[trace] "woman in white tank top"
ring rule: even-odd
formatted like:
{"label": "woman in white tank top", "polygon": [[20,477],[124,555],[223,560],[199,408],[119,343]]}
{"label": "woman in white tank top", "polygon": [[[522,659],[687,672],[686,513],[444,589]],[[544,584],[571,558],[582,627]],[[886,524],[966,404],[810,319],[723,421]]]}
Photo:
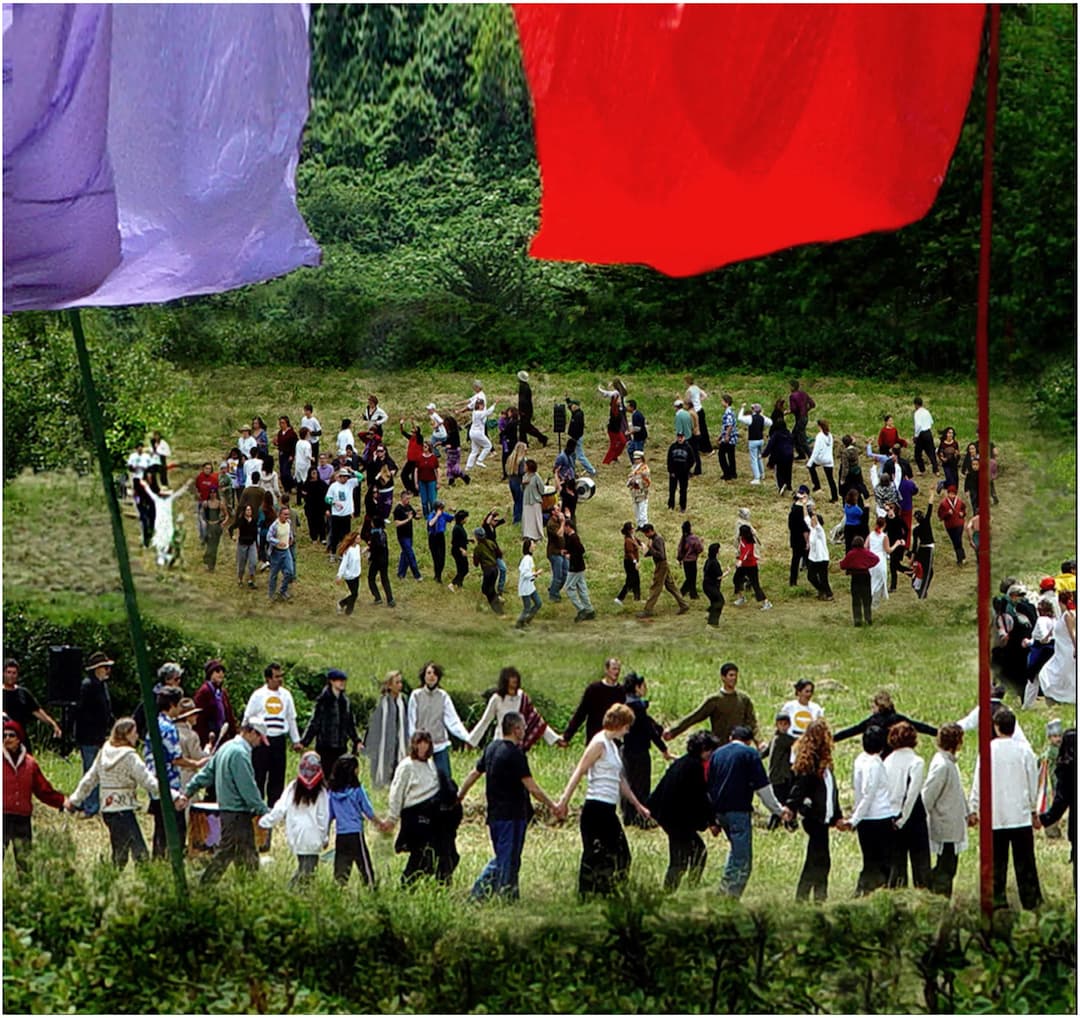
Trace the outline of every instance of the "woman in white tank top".
{"label": "woman in white tank top", "polygon": [[587,775],[587,793],[580,819],[583,852],[579,874],[579,894],[583,896],[611,893],[628,872],[631,860],[630,852],[617,811],[620,794],[626,798],[643,817],[648,818],[649,812],[636,797],[623,775],[621,757],[616,741],[625,737],[634,720],[633,712],[622,703],[609,708],[604,717],[602,730],[595,735],[587,747],[561,796],[557,806],[565,808],[582,778]]}

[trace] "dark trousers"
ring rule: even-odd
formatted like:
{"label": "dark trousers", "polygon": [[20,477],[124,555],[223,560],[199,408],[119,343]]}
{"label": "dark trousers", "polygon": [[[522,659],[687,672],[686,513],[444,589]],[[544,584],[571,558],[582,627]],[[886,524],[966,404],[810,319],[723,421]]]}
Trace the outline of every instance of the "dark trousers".
{"label": "dark trousers", "polygon": [[353,614],[356,601],[358,597],[359,585],[359,577],[349,579],[345,579],[345,583],[349,592],[347,596],[338,601],[339,605],[347,616]]}
{"label": "dark trousers", "polygon": [[959,527],[945,528],[952,543],[956,556],[957,563],[962,563],[966,560],[966,555],[963,543],[963,535],[964,529],[962,525]]}
{"label": "dark trousers", "polygon": [[[105,812],[101,814],[109,833],[112,859],[113,864],[119,868],[124,868],[130,855],[136,863],[145,861],[149,855],[134,810],[124,810],[115,812]],[[158,821],[155,817],[155,834]]]}
{"label": "dark trousers", "polygon": [[931,876],[930,853],[925,809],[919,797],[907,822],[903,827],[895,831],[892,838],[893,854],[890,870],[889,887],[906,887],[908,883],[908,858],[911,863],[911,881],[915,888],[926,888],[930,886]]}
{"label": "dark trousers", "polygon": [[[150,799],[149,812],[154,821],[152,838],[152,854],[154,859],[163,859],[167,857],[168,853],[164,822],[162,814],[162,802],[158,799]],[[167,805],[173,809],[176,821],[178,836],[182,846],[186,843],[187,826],[186,815],[184,811],[174,809],[171,802]],[[142,837],[140,832],[138,842],[142,845]],[[114,862],[116,854],[116,847],[114,843]],[[110,836],[113,828],[110,826]]]}
{"label": "dark trousers", "polygon": [[684,581],[680,589],[681,593],[688,596],[692,599],[698,599],[697,578],[697,560],[693,561],[684,561],[682,564],[684,575]]}
{"label": "dark trousers", "polygon": [[886,886],[890,872],[891,842],[893,834],[892,820],[888,818],[861,821],[856,828],[862,856],[862,868],[857,881],[856,896],[863,896],[878,888]]}
{"label": "dark trousers", "polygon": [[334,878],[340,884],[347,883],[354,865],[368,887],[375,887],[375,874],[368,848],[361,832],[338,834],[335,841]]}
{"label": "dark trousers", "polygon": [[789,586],[796,586],[798,582],[798,577],[800,569],[807,558],[807,551],[805,547],[791,548],[791,555],[789,571]]}
{"label": "dark trousers", "polygon": [[609,804],[587,799],[583,807],[579,824],[583,849],[579,873],[579,894],[583,896],[611,894],[625,877],[630,867],[631,858],[628,844],[614,804]]}
{"label": "dark trousers", "polygon": [[[647,800],[651,789],[651,757],[648,748],[643,752],[627,752],[624,748],[622,757],[624,774],[631,789],[639,801],[643,803]],[[648,825],[627,798],[621,800],[623,824],[644,827]]]}
{"label": "dark trousers", "polygon": [[256,850],[251,813],[221,810],[219,814],[221,826],[221,839],[210,862],[202,875],[203,884],[212,884],[220,879],[229,865],[234,863],[240,868],[253,873],[258,867],[258,854]]}
{"label": "dark trousers", "polygon": [[951,897],[958,859],[955,844],[951,843],[944,843],[931,874],[930,889],[935,893]]}
{"label": "dark trousers", "polygon": [[796,901],[807,901],[812,895],[815,901],[823,902],[827,899],[828,881],[831,865],[829,841],[829,827],[821,821],[807,817],[802,820],[802,826],[808,837],[805,860],[796,891]]}
{"label": "dark trousers", "polygon": [[869,573],[858,572],[851,575],[851,596],[853,617],[855,626],[862,626],[864,617],[867,625],[872,625],[871,608],[871,582]]}
{"label": "dark trousers", "polygon": [[446,560],[446,544],[445,533],[428,533],[428,545],[432,560],[435,579],[437,583],[442,583],[442,575]]}
{"label": "dark trousers", "polygon": [[806,432],[808,421],[808,417],[794,416],[794,421],[792,433],[794,451],[796,456],[804,459],[810,456],[810,447]]}
{"label": "dark trousers", "polygon": [[[838,493],[834,477],[834,467],[822,466],[830,491],[830,501],[835,502],[838,500]],[[809,471],[813,490],[818,491],[821,487],[817,471],[817,466],[810,466]]]}
{"label": "dark trousers", "polygon": [[334,555],[338,555],[338,547],[342,541],[351,529],[351,516],[347,515],[344,516],[330,515],[329,546],[330,553]]}
{"label": "dark trousers", "polygon": [[386,562],[379,563],[369,561],[367,576],[368,587],[376,603],[382,601],[376,583],[376,577],[380,580],[388,602],[393,600],[388,571],[388,566]]}
{"label": "dark trousers", "polygon": [[319,754],[321,765],[324,775],[331,774],[335,763],[339,758],[347,752],[348,747],[344,746],[331,746],[317,742],[315,745],[315,751]]}
{"label": "dark trousers", "polygon": [[455,575],[451,582],[453,586],[461,588],[469,570],[468,559],[464,551],[460,549],[452,549],[452,555],[456,568]]}
{"label": "dark trousers", "polygon": [[[285,787],[285,779],[288,737],[284,735],[270,737],[267,745],[257,745],[252,752],[252,762],[256,784],[266,803],[272,807],[280,797]],[[324,762],[324,773],[329,774]]]}
{"label": "dark trousers", "polygon": [[807,574],[809,582],[822,596],[829,597],[833,596],[828,576],[829,568],[829,561],[816,562],[807,560]]}
{"label": "dark trousers", "polygon": [[925,473],[924,453],[928,458],[934,475],[938,474],[938,463],[932,433],[929,429],[915,437],[913,458],[920,473]]}
{"label": "dark trousers", "polygon": [[723,609],[725,604],[725,599],[719,587],[715,588],[708,587],[703,590],[709,601],[709,605],[707,619],[707,623],[713,626],[717,626]]}
{"label": "dark trousers", "polygon": [[625,577],[624,584],[617,596],[620,601],[624,599],[628,593],[632,593],[635,601],[641,601],[640,573],[637,563],[632,559],[623,559]]}
{"label": "dark trousers", "polygon": [[16,866],[20,872],[26,872],[30,866],[28,856],[32,843],[31,817],[15,814],[3,813],[3,844],[5,852],[8,845],[12,845]]}
{"label": "dark trousers", "polygon": [[736,568],[733,580],[733,585],[736,596],[740,595],[745,588],[750,587],[754,590],[756,601],[761,602],[767,599],[760,585],[758,566],[741,566]]}
{"label": "dark trousers", "polygon": [[931,544],[923,544],[913,558],[922,566],[922,583],[917,595],[919,599],[925,599],[928,595],[930,586],[934,573],[933,563],[935,546]]}
{"label": "dark trousers", "polygon": [[1036,865],[1033,830],[1030,826],[1015,828],[993,829],[993,901],[995,908],[1007,906],[1006,884],[1010,847],[1012,852],[1014,869],[1021,906],[1029,911],[1041,904],[1042,898]]}
{"label": "dark trousers", "polygon": [[669,865],[664,878],[664,890],[673,891],[678,889],[684,875],[688,873],[688,884],[693,887],[699,885],[707,858],[707,848],[702,838],[695,831],[668,831],[669,847]]}
{"label": "dark trousers", "polygon": [[518,435],[520,439],[525,440],[531,435],[540,441],[542,445],[546,445],[548,441],[548,437],[538,430],[533,423],[533,414],[524,414],[519,411]]}
{"label": "dark trousers", "polygon": [[687,443],[693,455],[693,463],[691,467],[691,472],[695,475],[700,475],[702,471],[701,467],[700,444],[700,436],[691,435]]}
{"label": "dark trousers", "polygon": [[736,468],[735,451],[735,444],[726,442],[721,442],[718,446],[718,460],[724,481],[737,478]]}
{"label": "dark trousers", "polygon": [[496,590],[499,574],[497,566],[492,566],[482,570],[482,582],[481,589],[491,608],[499,613],[500,609],[497,599],[497,590]]}
{"label": "dark trousers", "polygon": [[789,458],[775,460],[775,478],[778,491],[782,491],[785,487],[790,491],[792,484],[792,479],[793,459]]}
{"label": "dark trousers", "polygon": [[399,538],[400,551],[397,569],[397,575],[400,580],[404,578],[409,571],[418,580],[421,576],[410,538]]}
{"label": "dark trousers", "polygon": [[897,587],[899,573],[910,573],[910,569],[903,565],[903,559],[906,551],[905,546],[901,545],[894,548],[889,557],[890,577],[890,590],[895,591]]}
{"label": "dark trousers", "polygon": [[680,511],[685,511],[687,503],[687,492],[689,476],[689,471],[677,473],[669,473],[669,482],[668,505],[668,509],[674,509],[675,505],[675,494],[677,488],[679,495],[679,505]]}
{"label": "dark trousers", "polygon": [[303,886],[309,884],[313,878],[319,859],[318,854],[305,854],[297,856],[297,869],[290,880],[289,887]]}

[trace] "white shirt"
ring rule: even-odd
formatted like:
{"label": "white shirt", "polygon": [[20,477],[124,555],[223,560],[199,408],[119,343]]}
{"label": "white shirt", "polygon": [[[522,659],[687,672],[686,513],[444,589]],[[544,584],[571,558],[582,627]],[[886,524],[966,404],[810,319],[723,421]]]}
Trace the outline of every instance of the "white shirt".
{"label": "white shirt", "polygon": [[855,795],[855,806],[850,818],[850,823],[854,827],[864,820],[874,820],[890,818],[896,814],[892,810],[888,779],[883,761],[879,755],[861,752],[854,762],[853,779]]}
{"label": "white shirt", "polygon": [[587,771],[588,785],[586,799],[616,805],[619,801],[622,770],[622,763],[619,751],[614,741],[607,737],[606,731],[602,730],[594,736],[589,745],[590,748],[599,743],[603,744],[604,753]]}
{"label": "white shirt", "polygon": [[166,463],[167,459],[171,454],[171,448],[165,439],[159,439],[153,454],[161,463]]}
{"label": "white shirt", "polygon": [[899,815],[899,826],[905,826],[920,795],[925,773],[925,763],[911,747],[903,747],[893,751],[883,762],[888,779],[891,807],[894,815]]}
{"label": "white shirt", "polygon": [[829,557],[827,535],[823,526],[815,522],[812,526],[810,516],[807,515],[803,517],[810,528],[809,533],[808,558],[810,562],[829,562]]}
{"label": "white shirt", "polygon": [[[747,426],[749,426],[752,422],[752,415],[740,413],[737,418],[739,422]],[[764,428],[770,428],[772,425],[772,419],[763,415]]]}
{"label": "white shirt", "polygon": [[[967,715],[956,723],[966,732],[978,731],[979,715],[979,707],[977,706]],[[1022,731],[1018,721],[1011,739],[1013,739],[1026,745],[1030,745],[1026,736]]]}
{"label": "white shirt", "polygon": [[343,456],[346,451],[346,447],[351,445],[355,451],[356,445],[355,439],[351,429],[346,428],[340,431],[337,436],[336,443],[336,451],[338,456]]}
{"label": "white shirt", "polygon": [[833,435],[819,431],[815,438],[811,455],[806,464],[807,467],[811,466],[834,467],[833,454]]}
{"label": "white shirt", "polygon": [[[483,715],[469,733],[469,743],[476,747],[493,719],[496,723],[496,732],[499,736],[502,731],[502,719],[507,713],[514,712],[520,713],[523,692],[519,689],[518,693],[501,696],[497,693],[491,695]],[[559,735],[548,725],[543,732],[544,741],[550,745],[554,745],[559,740]]]}
{"label": "white shirt", "polygon": [[352,493],[357,483],[354,477],[345,482],[335,481],[328,488],[326,499],[331,506],[331,512],[333,516],[340,517],[351,516],[353,509],[353,500]]}
{"label": "white shirt", "polygon": [[145,471],[151,464],[151,457],[146,453],[133,452],[128,459],[127,465],[133,477],[138,478],[144,477]]}
{"label": "white shirt", "polygon": [[[1018,742],[1014,739],[996,737],[991,741],[992,827],[997,830],[1029,827],[1032,822],[1032,813],[1037,810],[1038,763],[1030,746]],[[970,800],[970,812],[979,812],[979,760],[977,756]]]}
{"label": "white shirt", "polygon": [[303,416],[300,420],[300,427],[308,429],[316,442],[322,430],[321,424],[316,416]]}
{"label": "white shirt", "polygon": [[482,410],[472,410],[472,420],[470,428],[470,433],[474,433],[482,435],[485,433],[485,427],[487,418],[493,412],[495,404],[492,405]]}
{"label": "white shirt", "polygon": [[702,401],[705,396],[703,390],[694,383],[687,387],[686,393],[692,408],[695,412],[700,411],[702,406]]}
{"label": "white shirt", "polygon": [[257,447],[257,440],[249,434],[246,438],[242,437],[236,443],[237,447],[244,456],[251,456]]}
{"label": "white shirt", "polygon": [[276,690],[272,690],[265,684],[253,692],[247,702],[243,714],[243,723],[254,717],[261,717],[265,720],[268,736],[272,737],[288,735],[290,741],[295,744],[301,742],[297,722],[295,704],[291,693],[282,685]]}
{"label": "white shirt", "polygon": [[312,445],[308,439],[298,439],[295,449],[293,468],[293,476],[300,482],[306,481],[308,473],[312,464]]}
{"label": "white shirt", "polygon": [[383,425],[388,419],[388,414],[378,404],[374,409],[366,408],[363,413],[364,420],[369,422],[373,425]]}
{"label": "white shirt", "polygon": [[346,551],[340,562],[337,578],[342,580],[357,579],[361,574],[361,547],[354,542]]}
{"label": "white shirt", "polygon": [[469,398],[466,405],[470,410],[474,409],[477,402],[483,400],[486,407],[487,403],[486,396],[482,389],[474,393],[472,397]]}
{"label": "white shirt", "polygon": [[916,436],[925,431],[930,431],[933,427],[934,421],[929,411],[924,407],[920,407],[915,410],[913,415],[914,431],[914,435]]}
{"label": "white shirt", "polygon": [[[444,690],[438,689],[437,693],[441,694],[442,704],[442,721],[447,732],[468,743],[470,739],[469,733],[465,728],[458,715],[451,698]],[[418,713],[424,689],[423,687],[409,696],[407,712],[410,732],[419,730]],[[449,748],[451,744],[449,739],[433,741],[433,753]]]}
{"label": "white shirt", "polygon": [[535,578],[537,574],[533,556],[529,554],[523,556],[518,567],[518,595],[524,597],[533,593],[536,589]]}
{"label": "white shirt", "polygon": [[285,819],[286,840],[291,851],[298,855],[317,855],[327,846],[330,820],[329,796],[325,788],[321,789],[314,802],[297,805],[294,800],[296,778],[285,787],[277,802],[268,813],[259,818],[259,826],[266,829],[272,828]]}
{"label": "white shirt", "polygon": [[252,475],[257,472],[261,474],[263,470],[262,460],[257,457],[252,457],[244,461],[243,466],[244,485],[249,487],[252,483]]}
{"label": "white shirt", "polygon": [[791,722],[790,734],[794,736],[801,736],[810,723],[824,716],[824,709],[818,704],[811,700],[805,707],[796,698],[784,703],[779,713],[784,713],[790,718]]}
{"label": "white shirt", "polygon": [[438,774],[432,756],[423,761],[407,756],[398,763],[390,787],[387,819],[395,821],[399,818],[403,809],[423,803],[437,794],[440,788]]}

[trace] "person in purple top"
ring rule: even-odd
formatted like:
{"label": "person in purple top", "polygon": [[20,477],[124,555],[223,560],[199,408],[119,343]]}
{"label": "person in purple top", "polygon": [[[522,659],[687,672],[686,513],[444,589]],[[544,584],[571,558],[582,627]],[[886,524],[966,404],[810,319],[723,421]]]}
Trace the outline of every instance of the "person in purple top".
{"label": "person in purple top", "polygon": [[801,460],[810,457],[810,448],[806,434],[806,430],[810,411],[816,407],[816,403],[808,393],[801,389],[799,380],[793,378],[790,383],[791,392],[788,398],[788,406],[794,418],[792,436],[795,448],[795,458]]}

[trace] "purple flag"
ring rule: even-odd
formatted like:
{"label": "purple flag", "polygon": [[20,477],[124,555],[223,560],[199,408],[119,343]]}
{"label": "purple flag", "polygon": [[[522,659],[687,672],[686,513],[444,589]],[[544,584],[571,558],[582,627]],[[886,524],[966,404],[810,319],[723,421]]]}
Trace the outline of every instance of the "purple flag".
{"label": "purple flag", "polygon": [[301,5],[18,5],[4,13],[4,311],[155,302],[242,286],[320,262],[320,252],[295,206],[295,174],[308,106],[309,51],[305,8]]}

